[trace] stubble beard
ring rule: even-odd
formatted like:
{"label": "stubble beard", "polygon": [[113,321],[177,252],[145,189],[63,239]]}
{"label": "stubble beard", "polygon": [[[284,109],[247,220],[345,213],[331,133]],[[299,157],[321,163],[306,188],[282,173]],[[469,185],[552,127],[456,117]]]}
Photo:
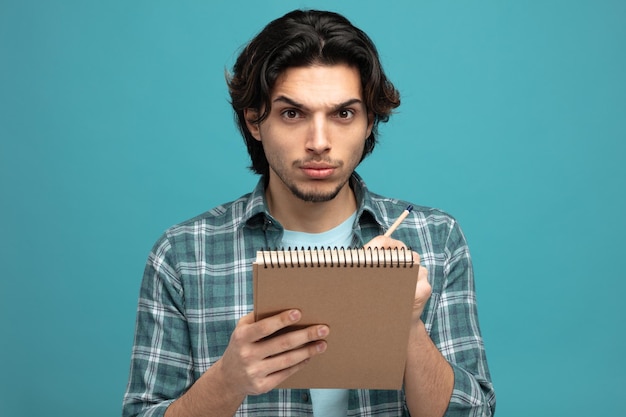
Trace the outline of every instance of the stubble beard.
{"label": "stubble beard", "polygon": [[327,193],[317,192],[306,192],[300,189],[294,184],[286,184],[288,188],[292,193],[296,197],[306,202],[314,203],[318,203],[327,202],[333,200],[339,193],[343,188],[347,181],[337,186],[335,190]]}

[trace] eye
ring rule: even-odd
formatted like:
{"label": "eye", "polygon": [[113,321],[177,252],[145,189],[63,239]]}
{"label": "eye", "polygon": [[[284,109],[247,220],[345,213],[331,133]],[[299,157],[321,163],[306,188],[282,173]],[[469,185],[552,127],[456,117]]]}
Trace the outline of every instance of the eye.
{"label": "eye", "polygon": [[294,109],[285,109],[281,114],[284,118],[289,119],[295,119],[299,117],[300,115],[299,111],[298,111]]}
{"label": "eye", "polygon": [[346,109],[342,109],[337,112],[337,117],[341,119],[350,119],[354,117],[354,113],[352,110]]}

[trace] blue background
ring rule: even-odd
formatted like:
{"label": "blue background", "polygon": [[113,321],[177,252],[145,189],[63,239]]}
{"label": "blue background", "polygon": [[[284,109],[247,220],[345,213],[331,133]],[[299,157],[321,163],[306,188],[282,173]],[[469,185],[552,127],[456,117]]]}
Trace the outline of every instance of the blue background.
{"label": "blue background", "polygon": [[403,94],[403,104],[389,124],[381,126],[381,144],[359,170],[374,191],[443,209],[455,215],[465,230],[474,257],[481,323],[498,397],[498,416],[621,416],[626,372],[624,238],[626,231],[626,1],[450,1],[302,1],[56,1],[0,0],[0,203],[2,231],[0,258],[0,414],[8,416],[118,416],[127,377],[139,283],[149,249],[165,228],[251,190],[257,179],[247,171],[247,153],[233,123],[223,76],[241,46],[269,21],[296,7],[330,8],[345,14],[375,40],[389,76]]}

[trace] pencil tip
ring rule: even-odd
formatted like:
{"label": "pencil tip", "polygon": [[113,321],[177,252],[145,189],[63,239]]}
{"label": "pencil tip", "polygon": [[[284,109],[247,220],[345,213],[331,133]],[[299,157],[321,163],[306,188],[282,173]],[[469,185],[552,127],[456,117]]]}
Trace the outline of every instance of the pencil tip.
{"label": "pencil tip", "polygon": [[409,205],[406,209],[406,211],[411,212],[413,209],[413,205]]}

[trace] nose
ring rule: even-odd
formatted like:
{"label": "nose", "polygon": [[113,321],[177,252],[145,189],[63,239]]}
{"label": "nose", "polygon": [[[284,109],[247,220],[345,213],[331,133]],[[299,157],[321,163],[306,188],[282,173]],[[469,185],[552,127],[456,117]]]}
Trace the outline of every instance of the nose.
{"label": "nose", "polygon": [[312,118],[309,127],[306,145],[308,151],[317,154],[321,154],[330,150],[329,127],[325,117],[321,116]]}

